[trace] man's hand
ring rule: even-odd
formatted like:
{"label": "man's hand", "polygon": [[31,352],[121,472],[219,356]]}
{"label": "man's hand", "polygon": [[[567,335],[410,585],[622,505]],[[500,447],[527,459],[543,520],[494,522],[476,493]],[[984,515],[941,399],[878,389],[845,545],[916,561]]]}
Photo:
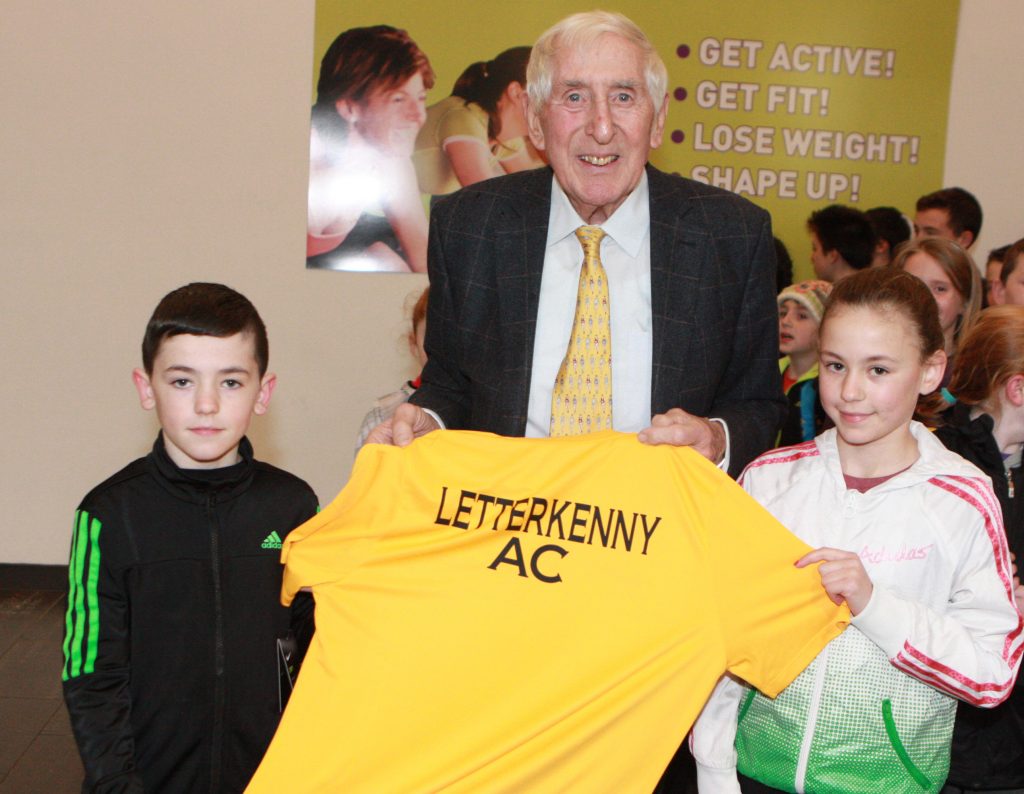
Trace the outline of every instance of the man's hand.
{"label": "man's hand", "polygon": [[852,615],[857,616],[867,606],[873,592],[873,585],[859,556],[855,553],[827,547],[823,547],[810,552],[795,563],[796,567],[802,568],[820,561],[819,574],[824,588],[834,603],[839,604],[846,600]]}
{"label": "man's hand", "polygon": [[688,413],[680,408],[672,408],[668,412],[654,416],[650,427],[641,431],[637,436],[641,442],[654,445],[665,444],[680,446],[690,446],[713,463],[719,464],[725,455],[725,432],[721,424]]}
{"label": "man's hand", "polygon": [[404,403],[398,407],[391,419],[385,421],[373,429],[367,437],[366,443],[378,443],[389,444],[401,447],[407,446],[414,440],[432,431],[440,429],[434,418],[420,407],[409,403]]}

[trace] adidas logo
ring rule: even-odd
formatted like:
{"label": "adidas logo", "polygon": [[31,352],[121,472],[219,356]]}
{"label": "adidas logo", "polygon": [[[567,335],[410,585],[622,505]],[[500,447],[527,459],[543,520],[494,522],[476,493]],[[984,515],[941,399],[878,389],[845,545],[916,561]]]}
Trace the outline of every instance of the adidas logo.
{"label": "adidas logo", "polygon": [[266,549],[275,549],[280,550],[282,547],[282,540],[276,531],[272,531],[261,543],[261,548]]}

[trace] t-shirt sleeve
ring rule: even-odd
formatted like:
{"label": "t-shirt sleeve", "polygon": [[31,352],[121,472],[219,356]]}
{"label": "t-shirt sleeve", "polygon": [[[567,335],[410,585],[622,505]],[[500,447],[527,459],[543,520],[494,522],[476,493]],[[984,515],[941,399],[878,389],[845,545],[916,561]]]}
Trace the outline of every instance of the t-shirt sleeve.
{"label": "t-shirt sleeve", "polygon": [[347,571],[364,559],[374,541],[369,529],[387,521],[395,500],[368,497],[371,485],[378,477],[388,477],[401,488],[401,457],[397,448],[379,444],[367,444],[358,453],[349,482],[328,506],[289,533],[282,546],[281,560],[285,567],[282,591],[282,603],[289,604],[299,590],[342,579]]}
{"label": "t-shirt sleeve", "polygon": [[486,120],[486,115],[479,111],[475,113],[471,108],[463,106],[451,109],[441,117],[438,127],[438,140],[442,146],[452,140],[477,140],[486,146],[488,142]]}
{"label": "t-shirt sleeve", "polygon": [[738,485],[733,484],[727,497],[729,510],[715,509],[720,518],[708,520],[709,577],[712,583],[729,671],[772,697],[785,688],[850,621],[847,606],[833,603],[822,586],[816,566],[799,569],[793,564],[811,549],[785,528]]}

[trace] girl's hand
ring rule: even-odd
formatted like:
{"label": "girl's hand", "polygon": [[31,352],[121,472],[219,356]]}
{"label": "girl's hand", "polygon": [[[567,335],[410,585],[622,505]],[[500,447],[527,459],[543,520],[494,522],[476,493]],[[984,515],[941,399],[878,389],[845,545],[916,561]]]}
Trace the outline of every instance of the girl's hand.
{"label": "girl's hand", "polygon": [[819,571],[823,587],[836,605],[846,601],[852,615],[857,616],[867,606],[873,591],[873,585],[858,555],[854,553],[827,547],[821,547],[807,554],[795,563],[796,567],[801,568],[820,562]]}

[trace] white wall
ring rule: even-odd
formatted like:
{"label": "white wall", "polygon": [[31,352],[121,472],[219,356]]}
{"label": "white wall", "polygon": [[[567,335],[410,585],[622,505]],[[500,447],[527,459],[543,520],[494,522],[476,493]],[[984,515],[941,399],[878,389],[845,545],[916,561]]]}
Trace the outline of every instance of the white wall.
{"label": "white wall", "polygon": [[[147,449],[156,433],[153,417],[140,411],[129,378],[147,316],[163,293],[190,280],[219,280],[241,289],[260,308],[271,334],[271,367],[280,377],[271,409],[252,432],[259,455],[308,479],[325,503],[348,477],[357,425],[375,396],[393,390],[411,372],[401,337],[404,299],[423,284],[422,277],[305,272],[302,264],[313,12],[312,1],[183,3],[6,0],[0,30],[0,94],[3,98],[0,155],[0,254],[6,287],[0,300],[3,383],[0,399],[5,454],[0,467],[1,561],[64,563],[72,513],[84,491]],[[978,251],[1024,235],[1017,200],[1024,159],[1018,140],[1023,57],[1014,38],[1024,27],[1024,4],[1012,0],[964,0],[954,79],[946,182],[976,190],[987,212]]]}
{"label": "white wall", "polygon": [[1024,27],[1024,4],[1018,0],[962,0],[952,83],[945,169],[945,185],[961,185],[975,194],[983,207],[984,219],[982,231],[971,252],[982,267],[989,249],[1024,238],[1024,147],[1021,143],[1024,124],[1024,52],[1019,43]]}

